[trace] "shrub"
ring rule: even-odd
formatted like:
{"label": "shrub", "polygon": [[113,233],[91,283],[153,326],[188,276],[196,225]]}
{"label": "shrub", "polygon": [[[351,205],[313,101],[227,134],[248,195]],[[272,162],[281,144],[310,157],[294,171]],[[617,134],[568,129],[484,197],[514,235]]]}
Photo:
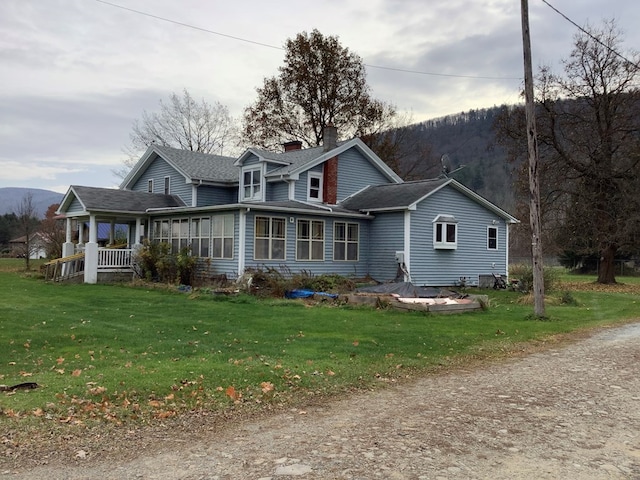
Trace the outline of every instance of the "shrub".
{"label": "shrub", "polygon": [[178,254],[172,254],[170,245],[165,242],[151,242],[145,241],[143,247],[136,256],[135,263],[137,266],[137,273],[139,277],[149,281],[163,282],[170,283],[178,282],[185,285],[192,285],[197,262],[197,258],[192,256],[188,247],[183,248]]}
{"label": "shrub", "polygon": [[[533,270],[532,265],[520,264],[510,266],[509,270],[511,279],[519,279],[519,290],[526,293],[532,289],[533,285]],[[557,285],[559,280],[559,273],[558,269],[551,267],[545,267],[543,270],[543,274],[545,289],[545,291],[553,291]]]}

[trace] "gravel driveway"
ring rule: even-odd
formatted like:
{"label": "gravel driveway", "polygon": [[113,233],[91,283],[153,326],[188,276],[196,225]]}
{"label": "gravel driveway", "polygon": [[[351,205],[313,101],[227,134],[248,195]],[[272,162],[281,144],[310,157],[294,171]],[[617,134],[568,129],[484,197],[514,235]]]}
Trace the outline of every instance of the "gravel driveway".
{"label": "gravel driveway", "polygon": [[[273,415],[220,430],[201,428],[193,439],[183,435],[164,445],[160,437],[155,447],[120,460],[88,449],[70,457],[65,468],[58,463],[30,468],[12,468],[0,471],[0,478],[23,479],[252,479],[479,479],[640,479],[640,322],[597,332],[591,337],[522,357],[484,366],[435,375],[385,389]],[[130,449],[136,449],[137,442],[132,439]]]}

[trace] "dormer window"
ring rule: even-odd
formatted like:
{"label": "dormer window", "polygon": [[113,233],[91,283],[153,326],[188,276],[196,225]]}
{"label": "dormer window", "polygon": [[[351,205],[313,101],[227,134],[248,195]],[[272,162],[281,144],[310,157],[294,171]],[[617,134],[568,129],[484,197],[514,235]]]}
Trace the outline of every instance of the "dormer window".
{"label": "dormer window", "polygon": [[323,202],[323,197],[322,193],[323,191],[323,178],[322,173],[318,172],[309,172],[308,177],[308,196],[307,200],[311,202]]}
{"label": "dormer window", "polygon": [[434,227],[434,233],[433,240],[435,249],[457,249],[457,221],[453,216],[447,215],[440,215],[433,221]]}
{"label": "dormer window", "polygon": [[242,176],[242,183],[241,187],[242,191],[242,200],[262,200],[262,191],[261,184],[262,180],[261,169],[262,168],[258,167],[244,170]]}

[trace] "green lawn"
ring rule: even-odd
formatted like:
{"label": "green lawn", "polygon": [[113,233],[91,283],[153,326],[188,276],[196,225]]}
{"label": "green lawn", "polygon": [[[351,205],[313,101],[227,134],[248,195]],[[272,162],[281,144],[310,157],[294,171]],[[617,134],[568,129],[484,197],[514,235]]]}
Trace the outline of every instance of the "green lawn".
{"label": "green lawn", "polygon": [[549,322],[528,320],[533,307],[519,303],[519,293],[489,291],[491,307],[487,311],[449,316],[440,316],[330,305],[309,306],[294,300],[258,300],[249,296],[225,297],[203,293],[185,294],[176,290],[112,285],[65,285],[44,283],[36,274],[19,274],[0,259],[0,383],[8,385],[35,381],[40,388],[0,394],[0,423],[28,421],[83,424],[108,421],[117,424],[163,418],[198,409],[214,411],[299,402],[311,396],[329,395],[358,388],[371,388],[402,377],[423,374],[440,366],[480,357],[502,355],[515,349],[518,343],[590,327],[627,321],[639,317],[640,293],[575,292],[576,306],[548,306]]}

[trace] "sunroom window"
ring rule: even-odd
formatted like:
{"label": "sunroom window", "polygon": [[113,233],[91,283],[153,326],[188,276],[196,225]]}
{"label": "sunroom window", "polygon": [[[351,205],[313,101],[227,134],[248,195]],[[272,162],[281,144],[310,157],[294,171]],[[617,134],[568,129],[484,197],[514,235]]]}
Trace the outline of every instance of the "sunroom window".
{"label": "sunroom window", "polygon": [[434,221],[434,231],[433,240],[435,249],[457,249],[458,223],[457,221],[453,216],[445,215],[439,215]]}

